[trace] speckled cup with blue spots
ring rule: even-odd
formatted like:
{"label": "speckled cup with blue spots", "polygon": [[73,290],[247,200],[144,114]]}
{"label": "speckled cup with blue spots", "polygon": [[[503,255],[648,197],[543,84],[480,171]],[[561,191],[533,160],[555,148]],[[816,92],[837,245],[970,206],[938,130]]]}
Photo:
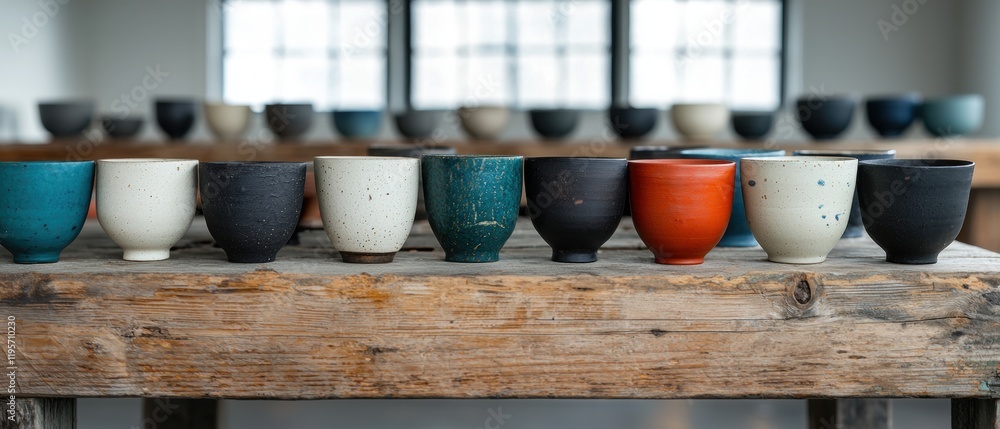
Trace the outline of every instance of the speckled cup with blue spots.
{"label": "speckled cup with blue spots", "polygon": [[810,264],[823,262],[838,242],[847,227],[856,186],[858,160],[854,158],[836,157],[789,156],[779,157],[745,158],[741,160],[741,185],[748,225],[770,261],[794,264]]}
{"label": "speckled cup with blue spots", "polygon": [[12,253],[14,263],[57,263],[62,250],[78,237],[86,218],[91,200],[94,178],[94,161],[71,162],[0,162],[0,245]]}
{"label": "speckled cup with blue spots", "polygon": [[499,252],[513,232],[519,213],[522,185],[523,156],[428,155],[424,155],[421,159],[424,192],[429,224],[445,253],[445,260],[453,262],[494,262],[499,260]]}
{"label": "speckled cup with blue spots", "polygon": [[[894,158],[896,150],[795,150],[792,155],[801,156],[828,156],[851,157],[863,161],[885,159],[890,159]],[[864,229],[859,201],[857,192],[856,191],[847,228],[842,238],[858,238],[864,235]]]}

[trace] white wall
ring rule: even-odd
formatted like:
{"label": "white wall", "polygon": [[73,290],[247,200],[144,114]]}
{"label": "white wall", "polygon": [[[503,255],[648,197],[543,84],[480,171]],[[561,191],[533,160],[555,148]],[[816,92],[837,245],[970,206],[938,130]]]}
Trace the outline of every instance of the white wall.
{"label": "white wall", "polygon": [[74,15],[87,8],[85,3],[70,1],[64,5],[55,0],[41,1],[7,1],[0,6],[0,32],[3,36],[0,49],[0,140],[24,139],[29,140],[40,140],[47,137],[38,120],[37,102],[41,100],[79,97],[89,95],[83,90],[87,72],[82,69],[87,63],[78,34],[80,29]]}
{"label": "white wall", "polygon": [[[61,0],[70,2],[20,53],[14,54],[8,46],[0,50],[0,82],[9,82],[0,93],[0,103],[13,106],[19,111],[18,136],[26,141],[46,138],[38,123],[34,105],[38,98],[84,95],[96,97],[100,112],[122,111],[123,103],[111,104],[142,86],[147,66],[170,74],[152,90],[136,90],[136,95],[147,94],[132,110],[148,118],[143,137],[158,140],[159,134],[150,114],[152,99],[158,96],[216,97],[220,94],[218,52],[218,0],[139,1],[135,0],[88,0],[84,8],[70,0]],[[1000,36],[992,24],[998,4],[988,0],[943,1],[939,0],[790,0],[791,18],[789,56],[788,99],[817,87],[829,93],[881,94],[914,91],[934,96],[960,90],[988,93],[988,106],[1000,103],[1000,80],[992,78],[1000,71],[1000,55],[978,55],[998,50],[991,42]],[[40,9],[29,2],[4,2],[0,22],[5,30],[18,30],[20,17]],[[919,9],[885,39],[879,28],[880,19],[892,24],[893,4],[902,8],[907,1],[919,5]],[[575,136],[584,139],[599,137],[603,130],[604,114],[595,112],[586,114]],[[533,136],[526,115],[514,115],[504,138],[525,138]],[[317,117],[311,139],[328,139],[334,135],[328,116]],[[849,136],[864,139],[871,135],[860,108]],[[669,139],[675,136],[664,113],[652,138]],[[395,137],[390,119],[383,122],[383,138]],[[1000,125],[987,122],[990,135],[1000,135]],[[457,127],[449,126],[445,129],[452,138],[463,135]],[[208,137],[200,120],[194,138]],[[804,138],[795,126],[793,138]],[[969,52],[963,54],[957,46],[966,46]],[[4,131],[0,119],[0,139]]]}

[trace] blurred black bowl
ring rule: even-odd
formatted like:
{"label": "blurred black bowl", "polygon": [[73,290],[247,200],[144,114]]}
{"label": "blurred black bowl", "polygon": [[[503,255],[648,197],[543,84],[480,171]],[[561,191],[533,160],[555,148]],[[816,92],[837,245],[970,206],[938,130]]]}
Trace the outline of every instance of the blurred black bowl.
{"label": "blurred black bowl", "polygon": [[43,126],[53,137],[60,138],[79,136],[92,124],[95,106],[94,101],[74,101],[46,102],[38,104],[40,118]]}
{"label": "blurred black bowl", "polygon": [[744,140],[761,140],[770,132],[773,126],[774,116],[774,112],[733,112],[731,120],[732,122],[733,131]]}
{"label": "blurred black bowl", "polygon": [[571,134],[577,125],[580,114],[579,110],[563,109],[534,109],[529,111],[531,122],[534,129],[539,135],[546,139],[558,139],[563,138]]}
{"label": "blurred black bowl", "polygon": [[197,108],[197,104],[195,100],[191,99],[158,99],[155,103],[156,121],[163,132],[172,140],[179,140],[185,137],[193,127],[195,120]]}
{"label": "blurred black bowl", "polygon": [[140,131],[145,120],[140,117],[128,117],[124,118],[106,117],[101,118],[102,127],[111,138],[118,139],[125,139],[134,138]]}
{"label": "blurred black bowl", "polygon": [[654,108],[611,107],[608,112],[608,116],[610,124],[614,131],[623,139],[637,139],[641,138],[650,132],[656,125],[659,115],[659,110]]}

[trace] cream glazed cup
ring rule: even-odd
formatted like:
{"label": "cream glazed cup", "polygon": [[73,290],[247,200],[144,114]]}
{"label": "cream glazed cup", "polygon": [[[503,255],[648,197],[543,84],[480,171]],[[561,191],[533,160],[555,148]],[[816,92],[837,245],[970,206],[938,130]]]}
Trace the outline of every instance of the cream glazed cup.
{"label": "cream glazed cup", "polygon": [[112,240],[124,250],[123,259],[131,261],[155,261],[168,259],[170,250],[184,235],[192,223],[195,213],[198,178],[198,161],[175,159],[107,159],[97,161],[96,180],[96,206],[99,223]]}
{"label": "cream glazed cup", "polygon": [[336,157],[315,157],[314,162],[315,177],[319,205],[324,228],[334,247],[340,254],[345,263],[389,263],[402,247],[411,230],[416,210],[420,171],[420,160],[415,158],[334,156]]}
{"label": "cream glazed cup", "polygon": [[855,192],[858,162],[856,158],[840,157],[787,156],[783,157],[745,158],[740,161],[742,191],[748,223],[753,234],[767,254],[770,261],[793,264],[810,264],[823,262],[838,242],[847,227]]}

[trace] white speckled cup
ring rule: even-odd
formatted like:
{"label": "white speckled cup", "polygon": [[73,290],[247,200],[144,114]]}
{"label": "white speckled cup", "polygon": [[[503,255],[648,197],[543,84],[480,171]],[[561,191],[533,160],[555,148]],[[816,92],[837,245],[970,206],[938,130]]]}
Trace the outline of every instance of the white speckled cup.
{"label": "white speckled cup", "polygon": [[858,160],[853,157],[789,157],[745,158],[741,160],[741,183],[747,219],[754,236],[767,254],[769,261],[794,264],[810,264],[823,262],[842,236],[848,224],[856,185]]}
{"label": "white speckled cup", "polygon": [[198,180],[198,160],[154,159],[112,159],[97,161],[96,182],[96,206],[98,219],[102,227],[112,240],[124,249],[123,259],[131,261],[153,261],[169,259],[170,248],[180,240],[190,227],[195,214],[197,186]]}
{"label": "white speckled cup", "polygon": [[344,261],[348,263],[389,263],[402,247],[411,230],[416,209],[419,178],[419,159],[391,157],[316,157],[314,161],[315,178],[320,209],[325,231]]}

